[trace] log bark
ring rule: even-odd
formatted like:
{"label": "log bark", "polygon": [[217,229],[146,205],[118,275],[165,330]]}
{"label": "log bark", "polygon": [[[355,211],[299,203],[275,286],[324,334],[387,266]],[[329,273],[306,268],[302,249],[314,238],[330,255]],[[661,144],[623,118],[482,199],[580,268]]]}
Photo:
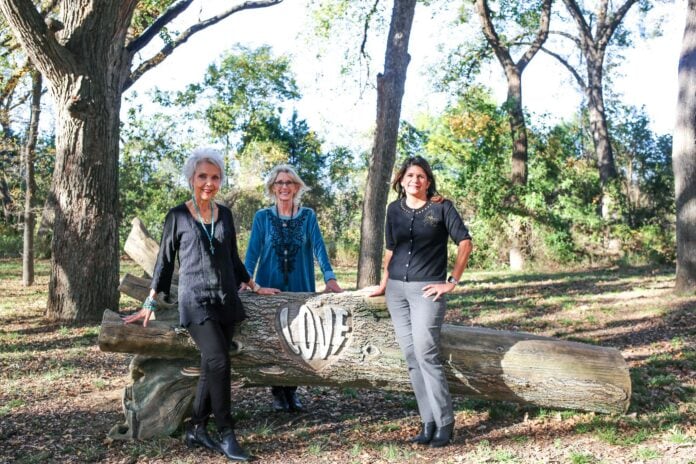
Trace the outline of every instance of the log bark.
{"label": "log bark", "polygon": [[[246,292],[240,295],[249,317],[238,329],[231,352],[233,381],[242,387],[271,385],[315,385],[369,388],[411,392],[407,368],[396,340],[383,297],[369,298],[364,290],[339,294],[287,293],[265,296]],[[441,352],[451,392],[481,399],[510,401],[552,408],[562,408],[621,414],[627,410],[631,394],[631,385],[628,367],[618,350],[529,334],[445,324],[442,329]],[[125,389],[123,401],[126,423],[115,426],[109,434],[114,439],[146,438],[171,434],[189,412],[197,381],[180,375],[180,367],[198,364],[198,350],[186,331],[179,328],[176,304],[171,302],[146,329],[140,325],[124,325],[118,313],[105,310],[98,342],[102,351],[137,354],[131,365],[132,385]],[[126,275],[121,282],[120,291],[141,301],[147,296],[150,280]],[[148,239],[147,231],[134,222],[134,230],[128,238]],[[135,261],[154,262],[146,256]],[[131,249],[146,249],[139,245]],[[150,247],[150,254],[158,250]]]}
{"label": "log bark", "polygon": [[[411,390],[406,366],[395,338],[383,298],[368,298],[366,292],[346,292],[341,294],[284,293],[271,296],[241,294],[249,318],[241,326],[236,341],[233,365],[233,378],[246,386],[273,385],[310,385],[345,386],[404,391]],[[631,393],[628,367],[617,350],[523,333],[449,325],[443,325],[441,342],[442,356],[452,393],[490,400],[502,400],[534,404],[542,407],[575,409],[611,413],[622,413],[627,409]],[[190,337],[175,332],[176,324],[169,321],[153,321],[146,329],[139,325],[124,325],[117,314],[107,310],[104,314],[99,340],[101,351],[122,352],[167,358],[196,360],[198,352]]]}
{"label": "log bark", "polygon": [[[136,217],[131,222],[132,226],[131,230],[124,245],[124,250],[132,260],[142,268],[149,277],[152,277],[156,263],[159,247],[158,243],[151,237],[144,224],[140,219]],[[178,266],[177,264],[172,281],[175,286],[178,282]],[[170,293],[174,295],[176,294],[173,289]]]}

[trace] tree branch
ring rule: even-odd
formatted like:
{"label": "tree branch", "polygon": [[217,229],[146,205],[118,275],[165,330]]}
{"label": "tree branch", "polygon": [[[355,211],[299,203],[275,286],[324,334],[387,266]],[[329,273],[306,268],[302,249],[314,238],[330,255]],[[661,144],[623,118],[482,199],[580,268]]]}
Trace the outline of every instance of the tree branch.
{"label": "tree branch", "polygon": [[571,16],[575,21],[580,31],[582,40],[586,43],[593,43],[593,37],[591,29],[587,23],[576,1],[577,0],[563,0],[564,3]]}
{"label": "tree branch", "polygon": [[549,50],[542,46],[540,50],[553,57],[571,73],[576,80],[582,91],[585,92],[587,87],[582,77],[572,65],[564,58],[558,54]]}
{"label": "tree branch", "polygon": [[534,41],[517,63],[517,68],[520,73],[521,74],[527,65],[539,50],[544,43],[548,38],[550,22],[552,0],[543,0],[541,16],[538,30]]}
{"label": "tree branch", "polygon": [[27,60],[25,64],[20,68],[15,70],[6,83],[2,89],[0,89],[0,102],[5,102],[9,96],[13,93],[18,84],[20,80],[31,68],[31,63]]}
{"label": "tree branch", "polygon": [[68,73],[77,73],[78,66],[71,52],[57,42],[53,34],[48,28],[41,14],[31,0],[0,0],[0,8],[15,37],[29,56],[32,62],[46,77],[55,79],[59,76]]}
{"label": "tree branch", "polygon": [[582,49],[582,45],[581,40],[577,37],[569,33],[562,31],[550,31],[549,34],[559,35],[560,36],[568,39],[575,43],[578,49]]}
{"label": "tree branch", "polygon": [[371,10],[367,15],[365,19],[364,25],[363,38],[360,48],[360,55],[368,59],[368,57],[365,51],[366,44],[367,40],[367,34],[369,27],[369,23],[372,17],[375,13],[377,9],[380,0],[376,0]]}
{"label": "tree branch", "polygon": [[508,48],[503,45],[496,31],[491,19],[491,12],[487,0],[476,0],[475,2],[477,11],[482,24],[482,31],[489,44],[493,49],[500,63],[504,69],[516,66],[510,55]]}
{"label": "tree branch", "polygon": [[638,1],[636,0],[628,0],[620,6],[614,14],[609,16],[610,20],[606,24],[602,23],[598,25],[597,44],[600,49],[604,50],[607,46],[612,36],[620,23],[621,23],[631,7]]}
{"label": "tree branch", "polygon": [[130,53],[136,53],[146,46],[155,37],[159,34],[163,28],[189,7],[193,0],[180,0],[180,1],[172,5],[149,26],[140,36],[133,39],[126,47],[127,51]]}
{"label": "tree branch", "polygon": [[[170,43],[165,44],[160,51],[149,59],[143,62],[133,71],[125,82],[122,91],[126,90],[136,82],[142,75],[162,62],[177,48],[186,42],[193,35],[225,19],[231,15],[240,11],[268,7],[281,3],[284,0],[260,0],[256,1],[247,1],[232,7],[220,14],[195,24],[183,32],[174,40]],[[159,19],[154,22],[160,24],[159,31],[163,28],[165,24],[159,23]],[[188,0],[181,0],[184,3]],[[176,16],[171,16],[170,19]],[[135,39],[136,42],[140,39]]]}

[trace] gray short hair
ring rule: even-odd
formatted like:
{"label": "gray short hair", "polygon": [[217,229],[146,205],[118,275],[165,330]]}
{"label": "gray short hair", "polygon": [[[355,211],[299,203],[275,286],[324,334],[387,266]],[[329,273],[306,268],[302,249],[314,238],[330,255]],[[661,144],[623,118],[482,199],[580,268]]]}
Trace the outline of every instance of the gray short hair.
{"label": "gray short hair", "polygon": [[198,148],[194,150],[186,161],[183,168],[183,175],[187,182],[190,188],[192,188],[192,179],[199,164],[203,162],[207,162],[216,166],[220,169],[221,177],[221,186],[223,186],[225,182],[225,166],[222,154],[217,150],[213,148]]}
{"label": "gray short hair", "polygon": [[265,193],[268,199],[275,203],[276,199],[273,189],[274,183],[277,177],[281,173],[288,174],[291,178],[299,187],[298,191],[293,199],[293,203],[298,207],[300,204],[302,195],[310,189],[299,176],[293,167],[288,164],[281,164],[274,167],[267,176],[265,183]]}

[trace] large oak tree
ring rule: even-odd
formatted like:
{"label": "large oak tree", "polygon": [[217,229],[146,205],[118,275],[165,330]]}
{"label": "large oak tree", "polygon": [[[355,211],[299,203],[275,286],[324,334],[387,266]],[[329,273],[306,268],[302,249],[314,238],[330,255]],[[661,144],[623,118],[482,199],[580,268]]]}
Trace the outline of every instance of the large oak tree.
{"label": "large oak tree", "polygon": [[179,34],[172,36],[157,53],[133,67],[134,58],[178,16],[192,6],[193,0],[150,2],[148,14],[138,17],[148,19],[144,27],[133,27],[132,21],[139,2],[135,0],[65,0],[60,3],[58,19],[45,21],[31,0],[0,0],[0,7],[13,33],[47,83],[56,110],[56,162],[50,196],[55,212],[51,270],[47,314],[49,318],[78,322],[98,319],[105,308],[117,308],[119,259],[118,240],[118,194],[119,115],[122,93],[147,71],[155,67],[194,34],[240,11],[279,4],[282,0],[247,1],[233,5],[216,15],[200,21]]}

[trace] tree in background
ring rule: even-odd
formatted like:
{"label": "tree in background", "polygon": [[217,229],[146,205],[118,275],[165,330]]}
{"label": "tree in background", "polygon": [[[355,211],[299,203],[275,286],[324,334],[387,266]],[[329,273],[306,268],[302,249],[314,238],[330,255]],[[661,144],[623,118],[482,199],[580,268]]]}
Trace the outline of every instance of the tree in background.
{"label": "tree in background", "polygon": [[56,109],[56,164],[51,192],[55,209],[54,233],[47,313],[48,318],[78,322],[99,319],[104,308],[116,308],[118,301],[118,270],[119,262],[118,235],[118,191],[119,115],[122,92],[146,72],[156,66],[194,34],[239,11],[278,4],[281,0],[251,1],[229,7],[223,12],[200,21],[176,36],[168,32],[166,42],[159,52],[132,68],[135,57],[177,17],[193,4],[192,0],[151,2],[135,16],[137,1],[112,2],[84,0],[62,2],[58,19],[45,22],[31,0],[0,0],[0,7],[14,35],[46,80]]}
{"label": "tree in background", "polygon": [[677,259],[675,290],[680,293],[693,292],[696,288],[696,146],[694,142],[696,138],[696,0],[689,0],[687,4],[686,21],[678,72],[678,81],[679,89],[672,159],[675,182]]}
{"label": "tree in background", "polygon": [[38,137],[39,123],[43,82],[41,74],[34,68],[31,73],[32,77],[31,114],[23,149],[23,158],[25,193],[24,216],[23,261],[23,274],[22,281],[24,286],[31,286],[34,281],[34,237],[35,215],[33,207],[33,200],[36,189],[34,164],[35,152]]}
{"label": "tree in background", "polygon": [[582,77],[582,72],[560,53],[545,50],[570,71],[585,95],[589,118],[590,126],[603,194],[601,204],[603,217],[608,220],[614,213],[613,208],[616,201],[611,194],[611,184],[617,179],[617,171],[608,128],[603,86],[604,82],[605,61],[607,49],[612,43],[624,46],[629,45],[627,34],[621,28],[622,22],[631,8],[639,2],[644,13],[650,8],[650,3],[644,0],[626,0],[613,10],[611,2],[603,0],[596,3],[594,10],[585,7],[584,2],[575,0],[563,0],[565,6],[576,26],[577,31],[576,35],[558,31],[559,35],[571,41],[576,49],[581,52],[585,68],[585,78]]}
{"label": "tree in background", "polygon": [[362,213],[360,251],[358,265],[357,287],[360,288],[378,283],[380,279],[383,248],[384,222],[388,191],[394,165],[400,120],[401,108],[407,69],[410,58],[408,54],[408,46],[415,10],[416,0],[394,0],[385,56],[384,71],[377,76],[377,118],[372,152],[369,162],[368,173],[363,202]]}
{"label": "tree in background", "polygon": [[[501,3],[500,10],[494,15],[491,11],[488,0],[476,0],[475,4],[482,26],[483,33],[505,73],[507,84],[507,95],[504,107],[508,114],[512,144],[511,179],[513,187],[524,187],[527,183],[527,169],[528,151],[527,132],[522,99],[522,75],[526,67],[542,46],[548,36],[550,21],[552,0],[543,0],[527,5],[522,2]],[[524,269],[525,256],[528,252],[528,232],[521,217],[514,217],[512,221],[512,245],[509,252],[510,269],[519,270]],[[511,48],[521,42],[529,45],[516,63],[511,56]],[[521,31],[515,35],[513,30],[502,35],[498,32],[505,24],[515,23],[522,26]],[[518,194],[512,193],[509,201],[518,202]]]}

